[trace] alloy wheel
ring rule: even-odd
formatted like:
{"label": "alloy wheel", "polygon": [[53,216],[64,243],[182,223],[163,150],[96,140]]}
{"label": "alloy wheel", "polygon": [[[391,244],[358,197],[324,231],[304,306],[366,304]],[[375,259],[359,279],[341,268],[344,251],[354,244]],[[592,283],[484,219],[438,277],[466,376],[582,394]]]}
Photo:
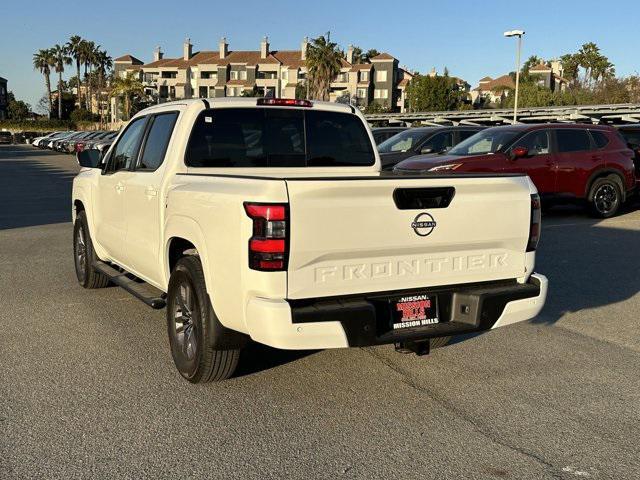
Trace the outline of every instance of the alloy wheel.
{"label": "alloy wheel", "polygon": [[604,215],[608,214],[616,207],[618,200],[618,196],[616,188],[611,184],[607,183],[600,186],[596,191],[594,195],[594,204],[598,212]]}
{"label": "alloy wheel", "polygon": [[184,282],[176,289],[173,317],[174,315],[175,340],[177,349],[184,357],[187,361],[192,361],[196,355],[197,343],[194,320],[193,318],[195,305],[194,294],[192,287],[188,284]]}

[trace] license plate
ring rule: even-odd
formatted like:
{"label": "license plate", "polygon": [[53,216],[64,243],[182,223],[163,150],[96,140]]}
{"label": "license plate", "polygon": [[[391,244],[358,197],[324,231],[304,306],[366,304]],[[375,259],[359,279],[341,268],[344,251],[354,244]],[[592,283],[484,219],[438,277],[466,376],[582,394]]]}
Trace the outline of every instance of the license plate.
{"label": "license plate", "polygon": [[392,312],[393,316],[392,325],[393,330],[401,330],[407,328],[413,328],[431,325],[439,323],[438,311],[437,296],[433,295],[413,295],[399,298],[391,302]]}

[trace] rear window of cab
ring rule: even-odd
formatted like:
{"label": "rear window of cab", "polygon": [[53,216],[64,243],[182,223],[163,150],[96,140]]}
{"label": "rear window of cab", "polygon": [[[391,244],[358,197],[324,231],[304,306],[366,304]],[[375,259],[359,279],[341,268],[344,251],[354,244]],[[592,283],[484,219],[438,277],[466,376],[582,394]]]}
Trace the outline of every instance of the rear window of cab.
{"label": "rear window of cab", "polygon": [[209,109],[201,112],[195,123],[188,143],[185,161],[187,166],[214,168],[299,167],[367,166],[375,164],[375,156],[368,133],[362,121],[354,114],[313,110],[264,107],[260,108],[229,108]]}

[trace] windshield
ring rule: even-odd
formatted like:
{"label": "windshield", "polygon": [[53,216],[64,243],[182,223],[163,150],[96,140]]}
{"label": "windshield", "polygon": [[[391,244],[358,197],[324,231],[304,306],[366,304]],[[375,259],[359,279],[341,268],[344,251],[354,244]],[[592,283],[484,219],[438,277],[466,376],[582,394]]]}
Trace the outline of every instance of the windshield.
{"label": "windshield", "polygon": [[482,131],[470,137],[453,148],[447,153],[453,155],[477,155],[493,153],[501,149],[508,144],[517,136],[521,133],[519,130],[511,130],[500,128],[492,128]]}
{"label": "windshield", "polygon": [[386,140],[378,146],[378,150],[380,153],[405,152],[416,147],[419,142],[423,139],[428,132],[422,129],[410,129],[397,134]]}

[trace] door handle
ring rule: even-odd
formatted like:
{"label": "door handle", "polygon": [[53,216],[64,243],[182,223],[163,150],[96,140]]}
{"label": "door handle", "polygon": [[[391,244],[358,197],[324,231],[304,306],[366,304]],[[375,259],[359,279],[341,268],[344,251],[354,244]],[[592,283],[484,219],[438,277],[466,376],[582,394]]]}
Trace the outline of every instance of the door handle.
{"label": "door handle", "polygon": [[157,190],[153,187],[152,186],[148,186],[145,190],[145,194],[148,196],[152,197],[157,195]]}
{"label": "door handle", "polygon": [[115,186],[115,190],[119,193],[124,191],[124,185],[122,183],[118,182]]}

